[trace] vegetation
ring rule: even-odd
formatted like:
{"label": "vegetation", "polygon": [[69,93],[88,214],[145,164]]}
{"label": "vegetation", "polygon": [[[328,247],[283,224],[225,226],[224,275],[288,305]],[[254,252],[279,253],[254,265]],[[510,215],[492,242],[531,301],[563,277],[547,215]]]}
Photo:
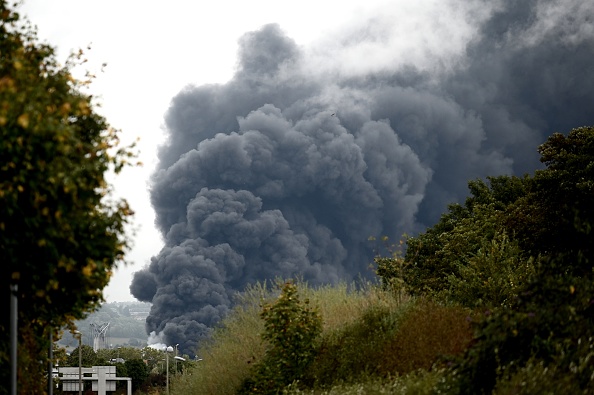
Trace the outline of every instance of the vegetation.
{"label": "vegetation", "polygon": [[[406,239],[406,252],[376,257],[377,272],[381,285],[356,286],[343,284],[313,289],[301,281],[291,292],[305,296],[322,321],[322,325],[300,326],[304,331],[300,348],[287,347],[295,356],[304,355],[299,371],[273,369],[276,358],[275,343],[292,332],[272,319],[276,291],[261,283],[247,291],[236,308],[199,352],[205,359],[185,375],[173,379],[172,394],[236,394],[245,389],[245,383],[259,383],[264,365],[273,385],[260,393],[283,394],[476,394],[592,393],[594,389],[594,333],[592,227],[594,220],[594,127],[580,127],[564,135],[556,133],[538,148],[546,168],[524,177],[498,176],[469,182],[470,195],[463,204],[452,204],[437,224],[418,235]],[[305,308],[299,297],[277,303],[296,314]]]}
{"label": "vegetation", "polygon": [[[439,306],[430,301],[417,298],[398,299],[391,292],[372,285],[343,284],[313,288],[302,282],[296,282],[294,290],[300,297],[289,301],[280,299],[276,288],[258,284],[248,290],[240,299],[234,311],[215,332],[212,339],[198,351],[204,360],[194,365],[185,375],[173,378],[171,388],[172,394],[235,394],[246,390],[246,384],[261,383],[262,370],[271,375],[278,365],[277,354],[268,334],[272,329],[270,317],[263,313],[278,303],[294,312],[304,308],[311,312],[316,311],[322,320],[320,332],[318,325],[304,326],[300,329],[311,328],[308,335],[301,338],[310,342],[300,350],[293,350],[302,363],[299,375],[286,375],[278,371],[272,386],[251,386],[251,393],[302,393],[334,391],[340,393],[350,386],[392,388],[397,374],[424,377],[427,383],[437,381],[438,375],[420,371],[437,365],[446,366],[450,357],[461,354],[472,339],[472,329],[465,309]],[[283,338],[287,333],[282,325],[277,327],[277,335]],[[404,386],[413,385],[410,378]]]}
{"label": "vegetation", "polygon": [[[38,43],[35,32],[6,1],[0,0],[0,157],[0,258],[4,272],[0,279],[3,301],[15,297],[18,302],[18,382],[21,393],[43,393],[45,384],[47,360],[51,332],[54,340],[60,337],[59,329],[65,327],[74,330],[73,322],[98,307],[103,298],[102,292],[117,265],[122,264],[129,242],[123,229],[132,213],[125,200],[114,200],[105,178],[108,171],[119,172],[134,155],[130,148],[118,146],[118,133],[95,110],[96,102],[83,91],[92,79],[92,74],[80,79],[73,78],[73,69],[84,62],[82,51],[71,56],[65,66],[58,65],[52,46]],[[8,393],[10,367],[9,314],[3,314],[0,320],[0,381],[6,384],[1,387],[0,393]]]}
{"label": "vegetation", "polygon": [[[406,251],[375,257],[380,284],[343,284],[314,288],[299,280],[281,279],[275,285],[256,284],[240,296],[236,307],[198,352],[204,360],[170,364],[161,350],[129,347],[95,351],[88,345],[80,345],[83,366],[110,364],[116,357],[118,375],[133,377],[137,394],[160,394],[170,373],[172,394],[233,394],[244,393],[285,394],[473,394],[594,393],[594,280],[592,227],[594,223],[594,127],[579,127],[566,134],[554,133],[538,150],[545,168],[523,177],[495,176],[469,182],[469,196],[463,204],[451,204],[438,222],[421,234],[405,239]],[[72,332],[83,319],[101,306],[103,290],[129,245],[123,228],[132,214],[125,201],[113,201],[104,175],[109,171],[119,172],[134,155],[118,145],[117,133],[94,109],[96,102],[83,91],[93,78],[74,79],[72,69],[84,62],[82,52],[72,55],[64,67],[56,63],[53,47],[38,43],[34,32],[4,0],[0,0],[0,149],[0,255],[6,275],[1,276],[6,299],[18,298],[18,380],[20,393],[44,393],[49,347],[53,347],[53,363],[77,366],[79,346],[69,355],[57,345],[64,328]],[[9,314],[0,319],[0,380],[9,384],[10,363]],[[8,393],[9,385],[0,387],[0,394]]]}
{"label": "vegetation", "polygon": [[239,392],[243,394],[262,394],[275,393],[303,376],[309,367],[315,355],[315,341],[321,330],[321,319],[316,309],[309,306],[309,300],[301,301],[298,294],[297,286],[288,280],[282,287],[281,292],[277,300],[272,303],[264,305],[261,316],[264,321],[264,330],[262,337],[269,345],[265,351],[264,359],[256,364],[252,376],[245,380]]}
{"label": "vegetation", "polygon": [[[450,226],[449,234],[471,232],[478,226],[468,221],[483,206],[499,207],[488,219],[496,230],[505,232],[513,248],[487,266],[505,263],[506,272],[501,269],[483,280],[485,286],[475,295],[495,301],[500,287],[490,287],[489,282],[505,283],[504,272],[509,285],[504,303],[472,305],[469,298],[434,286],[436,278],[464,277],[472,263],[459,264],[453,257],[440,264],[453,274],[435,274],[428,263],[437,255],[426,255],[429,243],[435,243],[432,249],[441,252],[450,248],[449,240],[444,244],[439,238],[425,239],[425,234],[411,241],[405,258],[408,262],[406,274],[418,284],[420,292],[435,295],[443,301],[456,302],[486,313],[476,316],[476,342],[448,373],[446,388],[453,393],[491,393],[495,387],[503,388],[505,380],[513,381],[539,367],[550,373],[550,385],[556,380],[577,382],[578,392],[591,392],[593,388],[594,367],[590,364],[593,315],[592,300],[592,226],[594,219],[592,205],[594,194],[594,127],[583,127],[572,130],[567,136],[555,133],[538,149],[547,168],[521,180],[524,187],[518,188],[518,180],[499,178],[490,191],[483,188],[468,199],[465,207],[451,207],[450,213],[457,212],[457,217],[445,215],[438,227]],[[484,233],[482,241],[459,249],[459,256],[484,256],[479,247],[497,239]],[[498,256],[495,250],[486,255]]]}

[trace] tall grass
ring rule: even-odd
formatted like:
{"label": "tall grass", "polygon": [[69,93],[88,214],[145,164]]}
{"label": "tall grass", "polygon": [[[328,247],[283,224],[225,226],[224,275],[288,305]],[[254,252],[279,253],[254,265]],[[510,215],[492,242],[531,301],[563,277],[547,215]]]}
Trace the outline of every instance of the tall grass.
{"label": "tall grass", "polygon": [[[413,381],[418,381],[419,394],[435,380],[436,375],[427,373],[441,356],[460,353],[472,338],[464,310],[441,306],[391,293],[371,284],[358,285],[343,283],[315,288],[299,282],[299,294],[317,308],[323,319],[322,333],[317,342],[317,356],[302,381],[292,386],[289,391],[317,391],[314,393],[350,393],[361,386],[369,388],[364,393],[381,393],[388,388],[413,388]],[[264,283],[253,286],[240,296],[237,307],[222,322],[210,341],[202,345],[197,354],[204,359],[185,375],[176,377],[171,384],[171,394],[235,394],[243,381],[250,376],[253,366],[263,359],[266,348],[261,337],[265,325],[260,317],[261,305],[272,300],[278,293],[273,285]],[[397,382],[390,377],[398,377]]]}
{"label": "tall grass", "polygon": [[268,283],[257,283],[238,296],[237,305],[233,310],[221,323],[220,327],[216,328],[210,340],[201,346],[197,353],[202,359],[194,369],[188,371],[186,375],[176,378],[170,385],[171,394],[218,394],[222,395],[235,393],[245,378],[249,376],[252,364],[261,359],[265,352],[265,348],[260,336],[264,328],[264,324],[259,315],[262,301],[272,298],[272,292]]}

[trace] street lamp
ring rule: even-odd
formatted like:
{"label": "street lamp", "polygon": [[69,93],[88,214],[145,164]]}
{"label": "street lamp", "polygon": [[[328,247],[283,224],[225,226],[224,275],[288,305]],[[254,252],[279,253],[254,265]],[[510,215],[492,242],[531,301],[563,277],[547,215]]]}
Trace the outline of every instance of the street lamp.
{"label": "street lamp", "polygon": [[82,395],[82,334],[80,331],[76,330],[77,331],[74,331],[75,336],[77,336],[79,341],[79,348],[78,346],[79,354],[79,395]]}
{"label": "street lamp", "polygon": [[176,344],[175,347],[175,358],[174,356],[175,362],[175,375],[177,376],[178,371],[177,368],[178,352],[178,348],[179,344]]}
{"label": "street lamp", "polygon": [[169,360],[168,358],[169,352],[173,352],[173,347],[171,346],[167,346],[165,350],[166,350],[166,393],[169,395]]}

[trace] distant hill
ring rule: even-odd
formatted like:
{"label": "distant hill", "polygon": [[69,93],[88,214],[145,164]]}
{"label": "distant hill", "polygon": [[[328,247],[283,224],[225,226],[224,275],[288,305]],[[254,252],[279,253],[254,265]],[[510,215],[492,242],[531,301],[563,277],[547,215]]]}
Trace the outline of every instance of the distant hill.
{"label": "distant hill", "polygon": [[[147,345],[148,336],[145,329],[145,320],[149,313],[151,307],[151,303],[135,302],[113,302],[111,303],[104,303],[99,310],[91,314],[85,319],[76,322],[78,328],[83,334],[82,340],[85,345],[94,346],[94,333],[101,333],[100,348],[110,348],[120,346],[143,347]],[[72,350],[78,346],[78,340],[69,333],[64,333],[58,344]]]}

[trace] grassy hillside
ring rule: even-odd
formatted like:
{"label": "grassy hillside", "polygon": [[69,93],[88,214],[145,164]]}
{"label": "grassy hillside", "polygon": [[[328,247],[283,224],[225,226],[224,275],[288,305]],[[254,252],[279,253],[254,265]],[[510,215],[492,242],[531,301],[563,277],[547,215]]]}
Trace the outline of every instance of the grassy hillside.
{"label": "grassy hillside", "polygon": [[[467,311],[458,307],[440,306],[428,301],[395,295],[371,285],[356,287],[350,284],[342,284],[314,289],[302,283],[297,286],[301,300],[309,300],[309,305],[316,309],[322,319],[322,331],[315,343],[316,355],[301,380],[294,383],[286,389],[290,393],[327,393],[332,394],[367,393],[409,393],[413,387],[422,393],[423,389],[432,387],[440,378],[441,369],[450,357],[461,354],[470,342],[472,335]],[[216,332],[210,343],[203,346],[198,354],[204,359],[187,375],[175,378],[171,386],[172,394],[235,394],[265,360],[269,344],[261,339],[266,324],[260,316],[262,304],[275,302],[278,297],[278,288],[258,285],[244,295],[239,305]]]}

